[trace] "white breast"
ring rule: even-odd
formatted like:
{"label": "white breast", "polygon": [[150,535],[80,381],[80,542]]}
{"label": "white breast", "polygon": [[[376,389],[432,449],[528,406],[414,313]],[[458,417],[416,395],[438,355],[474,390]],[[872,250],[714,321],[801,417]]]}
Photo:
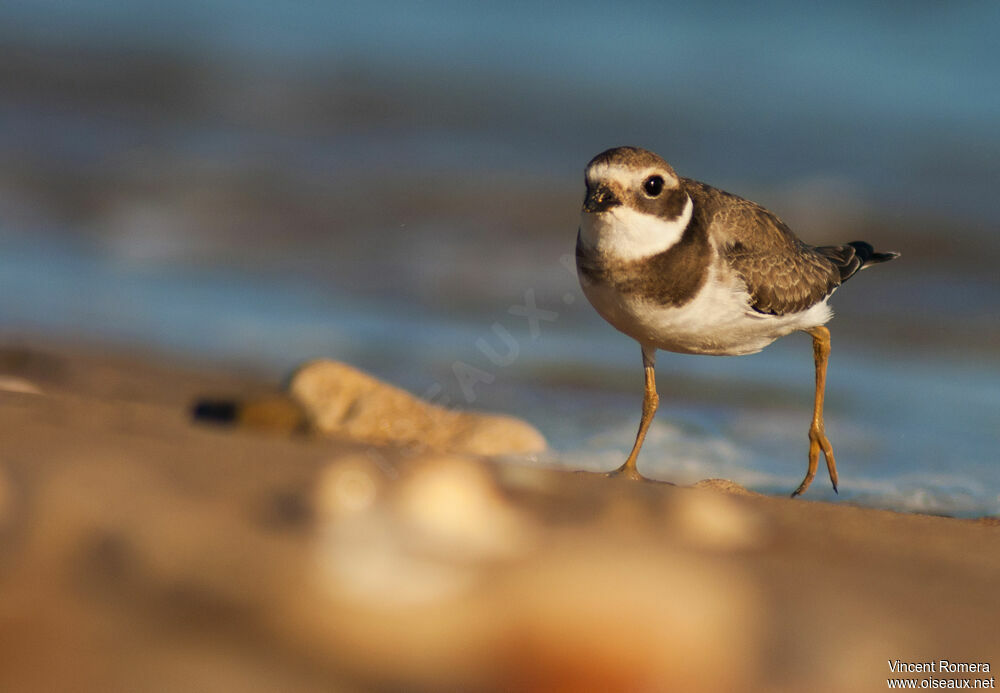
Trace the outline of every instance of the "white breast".
{"label": "white breast", "polygon": [[610,258],[623,261],[643,259],[664,251],[679,241],[691,219],[693,208],[692,200],[688,196],[681,216],[672,221],[639,212],[625,205],[616,206],[601,214],[584,214],[581,223],[581,237],[585,245]]}
{"label": "white breast", "polygon": [[742,355],[759,351],[775,340],[794,331],[806,329],[826,323],[833,315],[825,300],[800,313],[778,316],[761,314],[751,308],[745,286],[735,273],[728,271],[722,263],[712,263],[708,269],[708,277],[697,294],[690,301],[679,307],[671,307],[656,303],[651,297],[620,293],[611,286],[592,282],[581,274],[580,279],[585,295],[599,313],[617,329],[637,340],[643,346],[683,353],[723,355]]}

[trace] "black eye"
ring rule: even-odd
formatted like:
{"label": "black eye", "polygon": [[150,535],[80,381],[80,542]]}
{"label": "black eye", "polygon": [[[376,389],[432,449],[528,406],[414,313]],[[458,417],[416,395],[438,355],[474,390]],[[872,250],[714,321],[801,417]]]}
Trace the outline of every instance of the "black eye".
{"label": "black eye", "polygon": [[662,192],[664,185],[664,179],[658,175],[654,175],[647,178],[643,183],[643,188],[646,194],[651,197],[657,197]]}

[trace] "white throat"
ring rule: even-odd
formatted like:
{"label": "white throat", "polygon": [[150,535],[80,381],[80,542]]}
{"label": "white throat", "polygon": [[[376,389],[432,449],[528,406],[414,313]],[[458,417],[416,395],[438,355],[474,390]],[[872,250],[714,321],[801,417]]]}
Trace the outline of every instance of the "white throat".
{"label": "white throat", "polygon": [[691,219],[693,208],[692,200],[687,196],[683,212],[677,219],[669,220],[639,212],[632,208],[620,205],[600,214],[586,213],[582,214],[581,237],[585,245],[616,259],[626,261],[643,259],[663,252],[678,242]]}

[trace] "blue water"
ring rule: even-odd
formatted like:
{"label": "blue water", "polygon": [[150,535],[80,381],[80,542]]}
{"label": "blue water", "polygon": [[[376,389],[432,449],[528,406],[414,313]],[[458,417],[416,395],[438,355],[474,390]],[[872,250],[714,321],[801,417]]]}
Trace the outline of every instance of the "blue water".
{"label": "blue water", "polygon": [[[607,470],[619,464],[634,436],[643,382],[637,347],[595,316],[560,257],[573,249],[581,167],[602,148],[630,142],[658,150],[682,173],[764,201],[813,243],[852,240],[861,221],[872,240],[904,253],[903,259],[853,279],[836,295],[826,421],[841,473],[841,499],[866,505],[965,515],[1000,514],[1000,279],[993,270],[1000,218],[995,189],[1000,176],[999,6],[994,2],[875,4],[858,1],[806,7],[799,3],[559,3],[386,3],[6,0],[0,8],[0,248],[0,334],[40,333],[157,350],[217,364],[247,363],[279,377],[306,358],[340,357],[446,405],[515,413],[539,425],[554,447],[539,463]],[[657,369],[662,402],[639,463],[652,475],[684,481],[723,476],[768,493],[788,493],[803,476],[813,386],[809,339],[796,334],[753,356],[731,359],[660,354]],[[554,318],[539,322],[537,335],[510,307],[525,304],[527,290]],[[463,390],[455,366],[476,368],[482,380]],[[477,339],[512,357],[507,365],[493,364]],[[834,497],[821,470],[809,497]]]}
{"label": "blue water", "polygon": [[[203,359],[206,365],[240,362],[280,375],[304,360],[324,355],[345,359],[447,406],[512,412],[537,424],[550,440],[554,452],[541,456],[541,463],[596,470],[617,467],[633,440],[641,397],[641,366],[635,345],[586,311],[568,272],[561,293],[536,294],[537,305],[556,314],[539,323],[536,338],[527,319],[509,313],[510,306],[525,304],[523,295],[492,306],[476,319],[460,318],[396,300],[389,302],[332,296],[320,288],[289,279],[178,269],[126,269],[85,247],[69,252],[28,238],[7,238],[0,267],[0,295],[20,298],[0,303],[0,323],[39,333],[135,345]],[[963,515],[1000,514],[1000,465],[996,464],[1000,411],[1000,369],[996,360],[968,354],[884,353],[881,348],[836,341],[829,377],[826,421],[839,461],[842,499],[871,506]],[[641,463],[646,474],[691,483],[706,477],[725,477],[766,493],[788,493],[804,475],[812,379],[811,348],[807,337],[794,335],[756,355],[737,358],[696,357],[661,353],[657,365],[662,405],[648,436]],[[496,365],[476,343],[482,339],[505,358],[512,352],[495,330],[497,323],[517,347],[511,364]],[[459,361],[488,375],[464,391],[452,367]],[[821,470],[809,497],[834,497]],[[679,393],[671,386],[676,380],[685,384]]]}
{"label": "blue water", "polygon": [[[621,2],[611,12],[604,2],[484,4],[445,1],[365,3],[214,0],[161,3],[150,0],[8,0],[0,5],[0,38],[39,49],[85,47],[128,53],[181,56],[202,71],[209,86],[213,79],[297,81],[314,75],[318,94],[342,72],[360,71],[376,89],[406,91],[408,101],[376,110],[361,134],[390,118],[395,124],[386,137],[409,129],[426,132],[442,125],[453,138],[473,137],[476,150],[431,146],[441,160],[464,166],[472,160],[492,167],[545,168],[562,165],[574,172],[591,153],[626,142],[647,144],[694,176],[735,188],[819,175],[856,181],[874,191],[883,203],[997,221],[990,181],[1000,176],[1000,89],[996,89],[1000,63],[994,40],[1000,28],[1000,6],[990,1],[877,5],[860,0],[803,7],[789,0],[754,6],[736,2],[692,3]],[[279,108],[283,94],[253,93],[235,95],[240,113],[251,114]]]}

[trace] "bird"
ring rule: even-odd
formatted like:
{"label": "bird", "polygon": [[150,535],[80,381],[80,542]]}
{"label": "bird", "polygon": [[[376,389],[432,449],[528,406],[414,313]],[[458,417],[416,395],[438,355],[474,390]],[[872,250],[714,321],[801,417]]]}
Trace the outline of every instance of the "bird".
{"label": "bird", "polygon": [[641,480],[636,461],[659,402],[655,378],[655,358],[658,350],[687,354],[742,355],[756,353],[781,337],[801,330],[812,337],[815,372],[815,390],[806,475],[791,497],[804,493],[814,479],[822,451],[834,491],[838,491],[838,474],[832,446],[825,432],[823,412],[831,333],[825,325],[833,316],[827,301],[840,285],[862,269],[898,258],[899,252],[876,252],[871,244],[861,241],[829,246],[813,246],[801,241],[777,215],[756,203],[695,180],[679,176],[661,156],[642,148],[626,146],[609,149],[592,158],[585,170],[586,190],[576,244],[577,274],[585,296],[600,315],[615,328],[638,342],[646,376],[640,423],[632,450],[623,464],[609,475]]}

